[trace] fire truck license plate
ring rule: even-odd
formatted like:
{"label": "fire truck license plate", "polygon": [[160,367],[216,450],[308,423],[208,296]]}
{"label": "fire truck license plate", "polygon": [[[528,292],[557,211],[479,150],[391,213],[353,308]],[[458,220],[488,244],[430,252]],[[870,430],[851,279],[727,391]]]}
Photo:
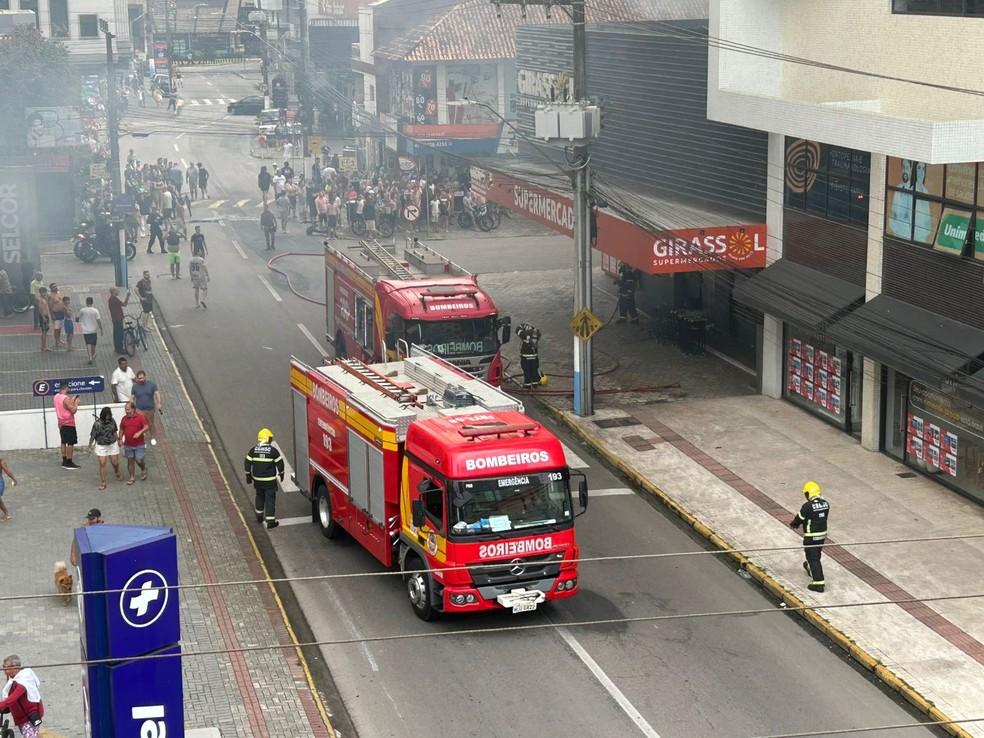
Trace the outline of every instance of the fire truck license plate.
{"label": "fire truck license plate", "polygon": [[545,594],[538,590],[517,589],[505,594],[501,594],[497,598],[498,603],[504,608],[511,609],[513,613],[526,612],[536,610],[538,603],[545,601]]}
{"label": "fire truck license plate", "polygon": [[512,612],[516,613],[532,611],[536,609],[538,604],[536,599],[516,602],[512,607]]}

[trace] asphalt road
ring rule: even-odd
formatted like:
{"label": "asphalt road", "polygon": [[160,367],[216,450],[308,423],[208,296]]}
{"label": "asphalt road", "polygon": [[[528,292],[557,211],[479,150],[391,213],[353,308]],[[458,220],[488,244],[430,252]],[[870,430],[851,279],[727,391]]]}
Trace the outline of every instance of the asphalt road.
{"label": "asphalt road", "polygon": [[[916,717],[793,618],[780,613],[508,632],[497,629],[514,625],[769,608],[776,604],[714,556],[583,564],[579,596],[524,617],[447,618],[427,625],[414,618],[398,577],[343,579],[294,586],[294,593],[316,638],[337,640],[430,632],[441,637],[389,640],[325,647],[323,653],[357,733],[367,738],[391,736],[563,736],[596,735],[668,737],[769,735],[912,722]],[[179,118],[146,111],[125,121],[126,130],[156,131],[132,144],[138,157],[204,161],[212,173],[211,200],[194,206],[208,240],[212,280],[207,310],[195,310],[189,280],[170,281],[164,256],[138,254],[134,270],[150,265],[168,330],[205,401],[204,410],[237,469],[259,426],[271,426],[290,457],[287,359],[291,354],[315,363],[323,351],[323,308],[293,296],[284,279],[267,269],[259,227],[255,176],[261,162],[248,156],[251,118],[226,118],[224,105],[187,105]],[[593,495],[588,513],[576,522],[584,556],[696,551],[703,547],[658,508],[596,462],[561,429],[555,430],[583,461]],[[327,542],[307,520],[309,505],[297,495],[280,495],[279,514],[287,523],[268,535],[275,555],[287,575],[381,571],[373,559],[352,541]],[[502,238],[484,244],[447,240],[440,247],[468,268],[500,273],[508,262],[530,284],[569,265],[571,243],[560,237]],[[259,73],[243,74],[240,66],[187,71],[183,93],[187,99],[229,99],[252,93]],[[282,259],[298,292],[314,297],[324,293],[319,257],[292,256]],[[297,226],[279,243],[281,251],[318,252],[320,243]],[[921,730],[870,732],[874,735],[933,735]],[[458,635],[454,631],[475,628],[488,632]]]}

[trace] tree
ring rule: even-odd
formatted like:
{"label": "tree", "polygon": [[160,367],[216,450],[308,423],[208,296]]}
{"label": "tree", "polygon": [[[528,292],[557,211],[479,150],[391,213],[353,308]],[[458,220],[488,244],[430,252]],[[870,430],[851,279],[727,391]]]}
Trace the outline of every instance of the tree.
{"label": "tree", "polygon": [[80,93],[77,76],[70,66],[68,49],[60,42],[42,37],[35,28],[18,28],[10,37],[0,39],[0,127],[5,133],[0,144],[6,154],[27,154],[25,108],[52,106],[78,106]]}

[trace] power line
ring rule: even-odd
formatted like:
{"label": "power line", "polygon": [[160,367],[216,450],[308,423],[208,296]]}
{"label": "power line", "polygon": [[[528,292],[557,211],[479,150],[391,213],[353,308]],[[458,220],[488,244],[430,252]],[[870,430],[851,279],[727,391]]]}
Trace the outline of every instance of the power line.
{"label": "power line", "polygon": [[[905,604],[922,604],[932,602],[959,601],[984,598],[984,592],[979,593],[886,601],[882,600],[820,605],[787,606],[687,613],[633,616],[539,623],[454,630],[440,630],[310,641],[284,644],[280,643],[189,651],[178,654],[149,654],[126,659],[128,661],[140,661],[172,658],[199,657],[316,647],[355,645],[383,642],[405,641],[453,636],[476,636],[514,632],[521,632],[657,622],[705,619],[813,611],[840,610],[850,608]],[[44,669],[112,664],[119,662],[117,657],[24,665],[34,669]]]}
{"label": "power line", "polygon": [[[984,532],[912,538],[852,541],[810,545],[798,544],[786,546],[720,549],[586,557],[558,560],[556,564],[595,563],[667,559],[700,556],[718,556],[734,554],[767,553],[802,550],[816,547],[839,548],[907,543],[921,543],[978,539],[984,538]],[[334,574],[298,575],[287,577],[171,585],[147,588],[155,591],[204,589],[213,587],[244,586],[384,577],[423,573],[444,573],[452,571],[479,571],[502,568],[506,562],[406,570],[390,570]],[[30,594],[0,596],[0,603],[5,602],[65,597],[63,593],[36,593]],[[119,594],[129,590],[119,588],[69,593],[73,596],[90,597],[97,595]]]}

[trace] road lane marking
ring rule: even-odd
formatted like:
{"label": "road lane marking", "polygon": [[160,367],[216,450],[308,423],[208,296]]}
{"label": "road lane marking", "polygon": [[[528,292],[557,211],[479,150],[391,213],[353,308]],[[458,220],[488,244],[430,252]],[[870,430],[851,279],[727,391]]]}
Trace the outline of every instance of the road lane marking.
{"label": "road lane marking", "polygon": [[241,246],[237,240],[233,239],[232,244],[236,251],[238,252],[242,259],[247,260],[248,256]]}
{"label": "road lane marking", "polygon": [[249,202],[249,199],[245,199],[238,201],[235,205],[236,208],[242,208],[245,204]]}
{"label": "road lane marking", "polygon": [[297,327],[302,333],[315,347],[318,350],[322,357],[326,357],[328,354],[326,350],[322,346],[315,337],[304,324],[298,322]]}
{"label": "road lane marking", "polygon": [[217,200],[210,204],[208,206],[209,209],[216,209],[226,202],[226,200],[222,199],[218,200]]}
{"label": "road lane marking", "polygon": [[311,524],[312,520],[310,515],[306,516],[302,516],[278,519],[281,527],[288,526],[306,524]]}
{"label": "road lane marking", "polygon": [[276,302],[281,303],[283,299],[276,291],[267,279],[261,274],[256,274],[259,280],[274,298]]}
{"label": "road lane marking", "polygon": [[173,147],[176,153],[180,151],[179,147],[177,143],[175,143],[174,142]]}
{"label": "road lane marking", "polygon": [[621,496],[635,495],[633,490],[626,488],[608,488],[610,489],[589,490],[589,496],[592,497]]}
{"label": "road lane marking", "polygon": [[210,99],[203,99],[201,104],[210,105],[212,104]]}
{"label": "road lane marking", "polygon": [[562,443],[563,448],[568,467],[579,469],[584,468],[588,468],[590,465],[575,453],[574,453],[570,447]]}
{"label": "road lane marking", "polygon": [[180,140],[181,138],[185,136],[185,132],[182,132],[176,136],[176,140]]}
{"label": "road lane marking", "polygon": [[660,738],[659,734],[651,726],[617,686],[566,627],[558,627],[557,632],[569,647],[587,667],[599,682],[646,738]]}

